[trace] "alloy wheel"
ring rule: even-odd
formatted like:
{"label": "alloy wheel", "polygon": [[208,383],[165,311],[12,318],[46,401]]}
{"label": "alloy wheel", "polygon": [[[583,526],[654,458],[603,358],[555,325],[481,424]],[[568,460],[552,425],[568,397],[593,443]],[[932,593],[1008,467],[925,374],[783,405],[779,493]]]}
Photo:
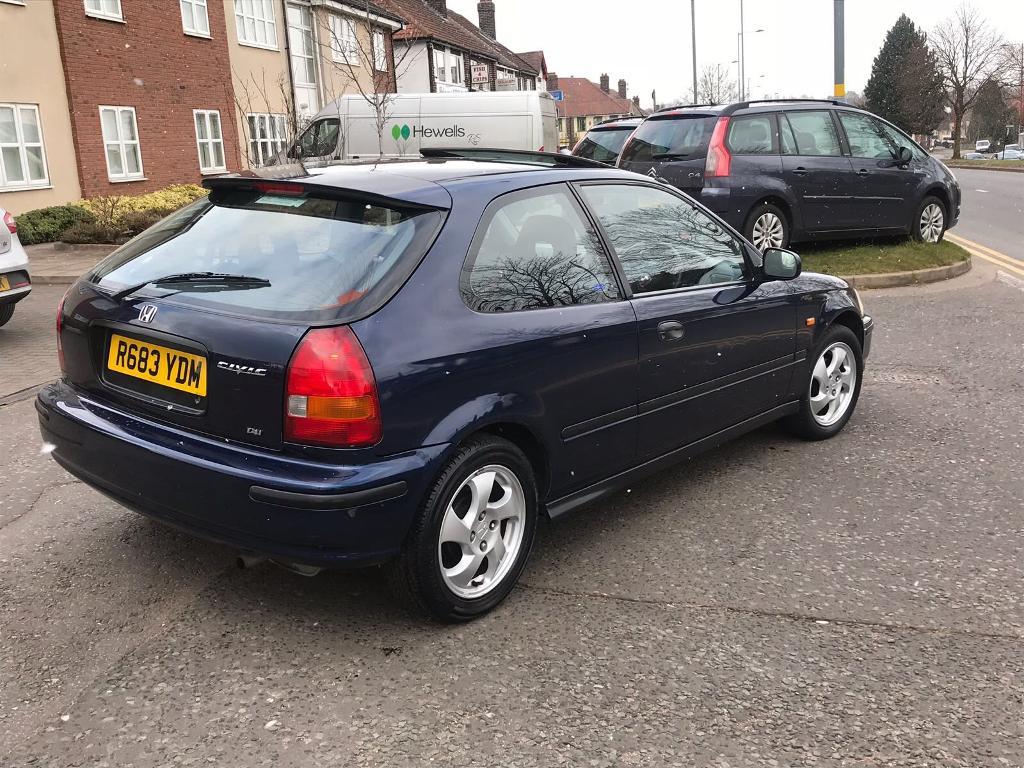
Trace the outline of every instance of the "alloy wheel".
{"label": "alloy wheel", "polygon": [[753,227],[752,236],[754,245],[762,252],[768,248],[779,248],[783,246],[784,236],[784,225],[779,216],[771,212],[764,212],[756,219]]}
{"label": "alloy wheel", "polygon": [[845,342],[835,342],[827,347],[821,354],[816,362],[812,372],[809,396],[811,412],[816,422],[823,427],[831,426],[840,420],[848,411],[853,398],[857,382],[857,360],[852,350]]}
{"label": "alloy wheel", "polygon": [[943,232],[944,224],[944,214],[941,206],[936,203],[930,203],[923,209],[919,224],[922,241],[933,243],[938,242]]}
{"label": "alloy wheel", "polygon": [[460,597],[469,599],[482,597],[499,585],[517,560],[523,541],[526,511],[526,497],[520,482],[510,468],[499,465],[488,465],[472,473],[458,488],[448,503],[442,520],[438,544],[438,560],[443,580],[448,589]]}

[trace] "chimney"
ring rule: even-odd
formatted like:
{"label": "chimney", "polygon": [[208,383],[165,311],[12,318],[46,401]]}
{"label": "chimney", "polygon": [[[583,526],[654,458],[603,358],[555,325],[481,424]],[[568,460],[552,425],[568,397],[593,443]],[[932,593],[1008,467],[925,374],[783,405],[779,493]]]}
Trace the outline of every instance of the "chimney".
{"label": "chimney", "polygon": [[550,71],[547,76],[546,87],[548,91],[555,91],[559,90],[559,79],[556,73]]}
{"label": "chimney", "polygon": [[637,109],[641,108],[640,107],[640,99],[638,95],[634,95],[632,98],[632,102]]}
{"label": "chimney", "polygon": [[602,91],[607,94],[610,90],[610,79],[608,73],[603,73],[600,77],[600,86]]}
{"label": "chimney", "polygon": [[618,84],[618,94],[620,98],[625,99],[627,98],[627,82],[623,79],[619,79]]}
{"label": "chimney", "polygon": [[446,0],[424,0],[427,6],[428,6],[442,16],[446,18],[447,14]]}
{"label": "chimney", "polygon": [[[479,28],[484,35],[493,40],[496,40],[496,30],[495,7],[493,0],[481,0],[478,3]],[[445,1],[441,0],[442,4]]]}

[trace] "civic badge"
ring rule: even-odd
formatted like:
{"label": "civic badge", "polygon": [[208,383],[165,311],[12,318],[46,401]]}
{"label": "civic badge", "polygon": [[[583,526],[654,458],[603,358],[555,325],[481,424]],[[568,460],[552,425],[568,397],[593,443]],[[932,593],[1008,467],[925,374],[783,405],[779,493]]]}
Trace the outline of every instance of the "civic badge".
{"label": "civic badge", "polygon": [[150,304],[145,304],[140,307],[138,318],[139,322],[148,324],[152,322],[157,312],[157,306]]}

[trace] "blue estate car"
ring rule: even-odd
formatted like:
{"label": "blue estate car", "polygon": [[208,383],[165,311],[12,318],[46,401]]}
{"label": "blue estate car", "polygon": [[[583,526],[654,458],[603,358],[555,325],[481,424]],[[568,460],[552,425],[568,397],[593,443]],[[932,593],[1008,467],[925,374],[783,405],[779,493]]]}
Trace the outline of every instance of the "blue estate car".
{"label": "blue estate car", "polygon": [[307,572],[326,566],[388,564],[394,585],[421,608],[444,620],[467,620],[496,606],[512,589],[527,560],[539,515],[555,518],[651,473],[776,419],[811,440],[839,433],[855,409],[873,326],[855,291],[838,278],[802,273],[798,255],[772,248],[763,255],[694,200],[658,181],[576,158],[544,154],[433,150],[424,159],[305,169],[283,179],[236,175],[206,180],[210,193],[124,245],[69,289],[57,313],[62,378],[37,397],[41,431],[59,465],[126,507],[193,533]]}

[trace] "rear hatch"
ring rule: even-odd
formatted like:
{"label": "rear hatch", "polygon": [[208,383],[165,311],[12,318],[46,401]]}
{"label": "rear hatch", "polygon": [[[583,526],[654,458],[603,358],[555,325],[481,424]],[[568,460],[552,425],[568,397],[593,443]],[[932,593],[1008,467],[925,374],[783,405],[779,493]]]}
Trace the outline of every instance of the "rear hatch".
{"label": "rear hatch", "polygon": [[312,327],[339,326],[369,315],[389,299],[417,265],[442,225],[444,212],[435,207],[384,198],[372,194],[286,182],[229,178],[214,180],[211,195],[179,211],[114,252],[70,291],[64,302],[60,335],[65,373],[71,382],[126,411],[135,412],[201,433],[269,448],[282,447],[287,367],[298,344]]}
{"label": "rear hatch", "polygon": [[698,112],[681,112],[653,116],[644,121],[632,135],[623,149],[618,163],[621,168],[646,175],[662,177],[674,186],[685,191],[697,191],[703,187],[703,176],[709,143],[718,117],[718,113]]}
{"label": "rear hatch", "polygon": [[623,126],[591,129],[573,150],[573,155],[612,165],[614,165],[624,144],[637,126]]}

